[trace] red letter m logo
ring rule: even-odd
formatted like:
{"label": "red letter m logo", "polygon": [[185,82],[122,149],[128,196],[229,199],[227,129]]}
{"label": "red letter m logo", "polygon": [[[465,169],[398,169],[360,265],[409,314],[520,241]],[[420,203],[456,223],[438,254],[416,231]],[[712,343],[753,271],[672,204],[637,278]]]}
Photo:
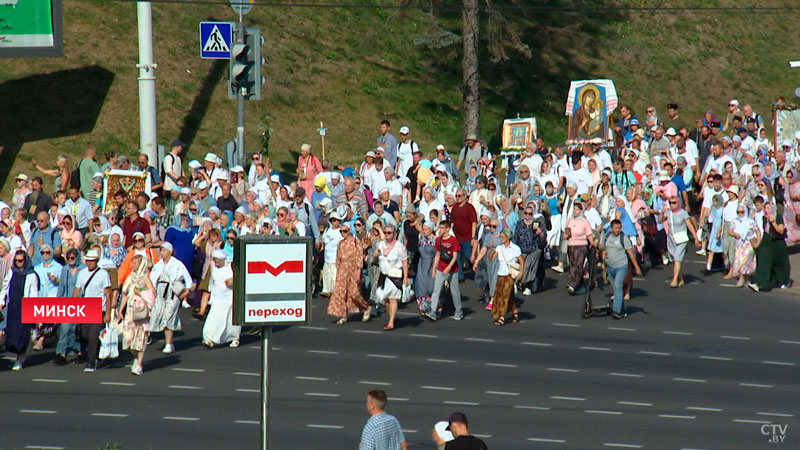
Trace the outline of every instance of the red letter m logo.
{"label": "red letter m logo", "polygon": [[299,260],[297,261],[286,261],[275,267],[264,261],[250,261],[247,265],[247,274],[256,274],[269,273],[275,277],[284,272],[289,273],[302,273],[303,269],[303,261]]}

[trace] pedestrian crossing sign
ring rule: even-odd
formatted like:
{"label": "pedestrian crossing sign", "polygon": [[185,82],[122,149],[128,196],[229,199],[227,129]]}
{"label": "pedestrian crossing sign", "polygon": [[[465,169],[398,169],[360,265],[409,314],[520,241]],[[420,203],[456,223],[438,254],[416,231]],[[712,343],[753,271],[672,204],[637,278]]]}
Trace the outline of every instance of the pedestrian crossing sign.
{"label": "pedestrian crossing sign", "polygon": [[206,59],[230,59],[230,50],[232,39],[233,24],[230,22],[200,22],[199,27],[200,36],[201,58]]}

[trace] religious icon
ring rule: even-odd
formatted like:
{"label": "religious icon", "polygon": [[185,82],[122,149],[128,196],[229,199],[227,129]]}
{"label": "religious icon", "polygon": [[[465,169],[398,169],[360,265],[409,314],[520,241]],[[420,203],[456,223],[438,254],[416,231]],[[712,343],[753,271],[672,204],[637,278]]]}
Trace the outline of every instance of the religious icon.
{"label": "religious icon", "polygon": [[612,80],[600,79],[598,80],[584,80],[571,82],[566,108],[566,115],[570,116],[567,134],[567,143],[572,144],[587,142],[595,138],[601,138],[605,143],[608,139],[608,125],[609,117],[618,105],[616,90]]}
{"label": "religious icon", "polygon": [[503,124],[502,141],[502,148],[505,150],[524,150],[529,143],[536,139],[537,133],[536,118],[518,118],[513,119],[506,119]]}

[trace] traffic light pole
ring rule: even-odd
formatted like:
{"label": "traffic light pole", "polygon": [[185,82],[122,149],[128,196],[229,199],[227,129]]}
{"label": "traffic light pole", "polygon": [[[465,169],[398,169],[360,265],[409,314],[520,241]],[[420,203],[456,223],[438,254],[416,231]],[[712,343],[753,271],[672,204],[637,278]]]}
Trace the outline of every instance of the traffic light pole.
{"label": "traffic light pole", "polygon": [[[237,87],[237,141],[236,143],[238,164],[245,168],[246,162],[244,132],[245,128],[244,119],[244,107],[246,91],[244,87]],[[237,42],[243,44],[245,43],[245,30],[242,18],[241,10],[240,9],[237,36]]]}

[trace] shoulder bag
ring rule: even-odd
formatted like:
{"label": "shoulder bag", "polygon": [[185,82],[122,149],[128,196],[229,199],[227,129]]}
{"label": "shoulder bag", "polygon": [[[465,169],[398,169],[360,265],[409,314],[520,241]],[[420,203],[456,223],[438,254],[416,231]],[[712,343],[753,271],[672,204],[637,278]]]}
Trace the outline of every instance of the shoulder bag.
{"label": "shoulder bag", "polygon": [[674,223],[674,217],[672,211],[670,211],[670,231],[672,235],[673,240],[675,244],[680,245],[685,243],[689,241],[688,231],[684,230],[679,232],[675,232]]}
{"label": "shoulder bag", "polygon": [[510,264],[506,258],[503,248],[506,248],[501,245],[497,250],[501,253],[509,271],[509,275],[512,279],[516,280],[520,273],[521,269],[520,263],[515,261],[515,262]]}

